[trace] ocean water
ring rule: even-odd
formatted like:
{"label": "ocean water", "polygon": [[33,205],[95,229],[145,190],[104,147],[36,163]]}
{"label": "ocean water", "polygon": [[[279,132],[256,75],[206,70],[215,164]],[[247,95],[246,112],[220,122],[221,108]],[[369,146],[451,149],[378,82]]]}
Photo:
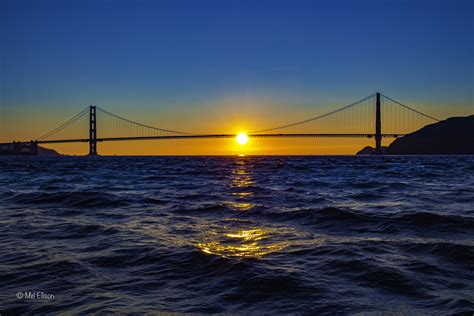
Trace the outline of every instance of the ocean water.
{"label": "ocean water", "polygon": [[85,157],[0,157],[0,314],[109,313],[114,314],[172,312],[204,313],[325,314],[350,314],[380,312],[406,314],[471,314],[474,310],[474,156],[455,157]]}

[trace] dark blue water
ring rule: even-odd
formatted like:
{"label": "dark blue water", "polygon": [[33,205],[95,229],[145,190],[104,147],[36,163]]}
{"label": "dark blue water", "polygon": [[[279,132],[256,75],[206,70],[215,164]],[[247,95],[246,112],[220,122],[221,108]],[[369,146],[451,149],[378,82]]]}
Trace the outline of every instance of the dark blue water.
{"label": "dark blue water", "polygon": [[[11,158],[0,158],[0,314],[99,313],[131,313],[182,312],[213,313],[344,314],[378,312],[437,314],[473,313],[474,302],[474,157],[107,157]],[[55,297],[16,298],[28,291]]]}

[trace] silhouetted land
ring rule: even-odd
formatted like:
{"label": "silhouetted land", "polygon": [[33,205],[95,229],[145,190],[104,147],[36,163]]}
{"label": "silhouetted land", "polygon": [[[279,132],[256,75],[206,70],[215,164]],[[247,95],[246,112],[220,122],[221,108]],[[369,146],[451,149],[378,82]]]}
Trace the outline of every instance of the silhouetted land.
{"label": "silhouetted land", "polygon": [[38,156],[63,156],[60,153],[53,149],[43,148],[45,147],[38,146]]}
{"label": "silhouetted land", "polygon": [[[10,144],[0,144],[0,156],[22,155],[31,155],[31,154],[28,150],[22,151],[18,153],[14,151],[12,145]],[[62,154],[58,153],[56,150],[52,149],[45,148],[40,146],[38,146],[38,156],[62,156]]]}
{"label": "silhouetted land", "polygon": [[[365,147],[356,153],[356,155],[374,155],[376,154],[375,149],[376,148],[369,146],[367,146]],[[386,146],[382,146],[382,153],[385,153],[387,148]]]}
{"label": "silhouetted land", "polygon": [[[397,139],[385,148],[384,153],[394,155],[453,155],[474,154],[474,115],[463,117],[454,117],[432,124],[426,126],[417,131]],[[367,146],[356,154],[359,155],[369,155],[374,153],[374,148]]]}

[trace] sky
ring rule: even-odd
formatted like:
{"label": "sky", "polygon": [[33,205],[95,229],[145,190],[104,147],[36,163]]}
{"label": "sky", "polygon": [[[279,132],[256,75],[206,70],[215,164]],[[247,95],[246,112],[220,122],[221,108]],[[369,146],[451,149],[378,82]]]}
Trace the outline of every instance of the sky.
{"label": "sky", "polygon": [[[35,139],[62,123],[91,104],[142,123],[167,129],[206,132],[235,132],[269,127],[300,120],[336,109],[378,91],[440,119],[474,113],[474,0],[425,1],[411,0],[310,1],[306,0],[191,0],[123,1],[119,0],[43,1],[0,0],[0,142]],[[277,140],[253,139],[242,148],[230,140],[159,141],[99,143],[99,154],[181,154],[351,154],[374,141],[349,139]],[[86,143],[49,146],[69,154],[84,154],[88,151]],[[77,127],[77,133],[88,133],[86,127]]]}

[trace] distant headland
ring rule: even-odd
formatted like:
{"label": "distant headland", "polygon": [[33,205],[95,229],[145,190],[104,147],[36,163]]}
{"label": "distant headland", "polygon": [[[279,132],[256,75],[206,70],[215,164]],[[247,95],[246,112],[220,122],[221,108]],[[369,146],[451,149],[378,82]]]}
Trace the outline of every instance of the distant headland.
{"label": "distant headland", "polygon": [[[463,117],[453,117],[424,127],[419,130],[397,139],[388,146],[383,148],[383,153],[391,155],[469,155],[474,154],[474,115]],[[374,148],[367,146],[358,152],[357,155],[368,155],[375,154]]]}
{"label": "distant headland", "polygon": [[55,156],[61,156],[63,155],[53,149],[45,148],[40,146],[36,146],[36,150],[32,151],[30,145],[23,146],[17,145],[13,143],[6,143],[4,144],[0,144],[0,156],[16,156],[20,155],[23,156],[44,156],[48,157]]}

